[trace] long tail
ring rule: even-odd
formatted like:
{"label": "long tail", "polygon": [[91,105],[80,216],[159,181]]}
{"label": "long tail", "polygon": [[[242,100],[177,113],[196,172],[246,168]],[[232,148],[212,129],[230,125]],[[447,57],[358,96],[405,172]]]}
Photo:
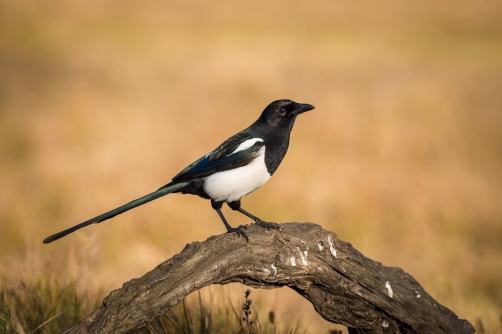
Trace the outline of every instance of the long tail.
{"label": "long tail", "polygon": [[67,229],[52,235],[44,239],[43,242],[45,244],[50,243],[63,237],[82,228],[95,223],[99,223],[114,217],[127,211],[161,197],[174,192],[182,188],[188,184],[188,182],[180,182],[182,183],[169,184],[161,188],[156,191],[149,194],[103,214]]}

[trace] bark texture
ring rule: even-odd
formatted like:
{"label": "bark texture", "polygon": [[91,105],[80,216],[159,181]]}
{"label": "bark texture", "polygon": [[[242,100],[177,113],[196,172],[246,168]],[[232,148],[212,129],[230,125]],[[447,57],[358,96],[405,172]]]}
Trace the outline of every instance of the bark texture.
{"label": "bark texture", "polygon": [[126,282],[123,287],[110,293],[103,302],[102,306],[71,328],[65,333],[127,333],[140,328],[155,317],[174,307],[192,292],[212,284],[225,284],[237,282],[256,288],[270,289],[288,286],[310,301],[321,316],[330,322],[347,325],[352,333],[474,333],[474,328],[468,321],[458,318],[453,312],[436,302],[418,283],[413,277],[396,267],[387,267],[364,256],[349,243],[337,239],[335,233],[324,230],[318,225],[307,223],[281,223],[282,231],[267,230],[253,224],[247,227],[248,240],[233,233],[214,236],[203,242],[194,242],[186,246],[181,253],[164,262],[142,277]]}

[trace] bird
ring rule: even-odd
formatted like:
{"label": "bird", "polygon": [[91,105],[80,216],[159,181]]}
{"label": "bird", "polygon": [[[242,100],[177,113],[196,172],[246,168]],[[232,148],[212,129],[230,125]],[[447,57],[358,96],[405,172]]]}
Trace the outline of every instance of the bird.
{"label": "bird", "polygon": [[170,182],[153,192],[112,210],[45,238],[42,243],[48,244],[91,224],[100,223],[139,206],[171,193],[191,194],[210,200],[212,208],[216,211],[226,228],[228,233],[237,233],[238,237],[242,236],[247,239],[244,225],[234,228],[230,226],[221,210],[225,202],[231,209],[239,212],[250,218],[258,225],[267,229],[280,229],[278,224],[266,222],[253,215],[241,207],[241,198],[255,191],[265,184],[276,171],[283,159],[288,149],[291,132],[297,116],[316,107],[309,104],[295,102],[289,99],[275,100],[267,106],[256,121],[248,127],[227,139],[215,149],[192,163],[175,175]]}

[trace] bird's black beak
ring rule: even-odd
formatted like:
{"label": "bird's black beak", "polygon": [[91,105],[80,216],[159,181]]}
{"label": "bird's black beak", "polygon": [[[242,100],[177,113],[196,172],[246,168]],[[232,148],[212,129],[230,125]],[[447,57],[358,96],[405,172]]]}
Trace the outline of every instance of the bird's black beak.
{"label": "bird's black beak", "polygon": [[307,112],[307,111],[315,109],[315,107],[309,104],[297,104],[298,107],[291,113],[291,115],[296,116],[297,116],[302,113]]}

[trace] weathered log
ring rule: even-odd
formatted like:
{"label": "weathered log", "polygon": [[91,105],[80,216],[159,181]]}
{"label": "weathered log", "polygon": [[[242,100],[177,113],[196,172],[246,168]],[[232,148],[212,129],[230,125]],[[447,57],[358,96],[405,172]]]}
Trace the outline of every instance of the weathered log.
{"label": "weathered log", "polygon": [[225,284],[237,282],[256,288],[270,289],[288,286],[310,301],[321,316],[331,322],[348,326],[353,333],[474,333],[474,327],[467,321],[459,318],[451,311],[434,300],[418,283],[413,277],[396,267],[387,267],[364,256],[349,243],[339,240],[333,232],[326,231],[318,225],[307,223],[281,223],[282,231],[266,230],[254,224],[247,227],[248,240],[233,233],[214,236],[203,242],[194,242],[186,246],[181,253],[164,262],[142,277],[125,283],[122,288],[113,291],[104,300],[102,306],[71,328],[65,333],[126,333],[142,327],[154,318],[173,308],[189,294],[211,284]]}

